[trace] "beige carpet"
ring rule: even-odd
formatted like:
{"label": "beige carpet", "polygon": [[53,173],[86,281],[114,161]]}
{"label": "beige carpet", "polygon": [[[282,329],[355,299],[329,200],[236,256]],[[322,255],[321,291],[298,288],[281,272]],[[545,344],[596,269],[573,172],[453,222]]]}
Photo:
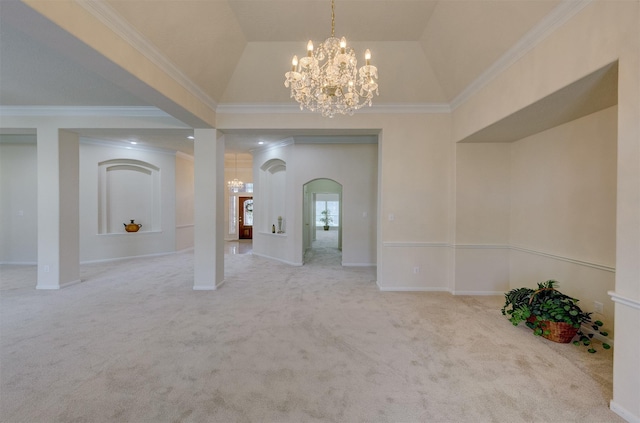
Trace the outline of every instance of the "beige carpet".
{"label": "beige carpet", "polygon": [[83,283],[54,292],[34,290],[36,274],[33,266],[1,266],[0,362],[0,421],[5,422],[579,422],[621,422],[607,407],[612,394],[612,353],[604,350],[592,355],[572,345],[559,345],[533,336],[526,327],[515,328],[500,313],[501,297],[455,297],[445,293],[384,293],[377,290],[373,268],[341,268],[339,252],[330,245],[317,244],[302,267],[292,267],[248,254],[226,254],[226,284],[216,292],[192,291],[192,253],[81,266]]}

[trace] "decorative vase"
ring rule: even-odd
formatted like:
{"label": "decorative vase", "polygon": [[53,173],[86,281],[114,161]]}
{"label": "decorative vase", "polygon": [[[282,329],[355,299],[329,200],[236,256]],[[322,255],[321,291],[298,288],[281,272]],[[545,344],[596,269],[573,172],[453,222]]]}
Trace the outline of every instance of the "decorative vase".
{"label": "decorative vase", "polygon": [[278,218],[278,233],[282,233],[283,232],[282,229],[282,223],[283,219],[280,215]]}
{"label": "decorative vase", "polygon": [[129,232],[136,232],[140,229],[142,225],[134,223],[134,219],[131,219],[129,224],[125,223],[123,223],[124,226],[126,231]]}

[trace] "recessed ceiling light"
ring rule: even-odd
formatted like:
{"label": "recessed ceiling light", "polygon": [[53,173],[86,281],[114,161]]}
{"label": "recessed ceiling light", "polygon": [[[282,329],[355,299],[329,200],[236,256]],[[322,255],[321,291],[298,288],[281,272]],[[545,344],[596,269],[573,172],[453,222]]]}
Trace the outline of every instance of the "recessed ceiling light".
{"label": "recessed ceiling light", "polygon": [[138,143],[135,141],[130,141],[130,144],[135,145]]}
{"label": "recessed ceiling light", "polygon": [[259,141],[258,143],[259,145],[263,145],[264,143],[264,141]]}
{"label": "recessed ceiling light", "polygon": [[188,139],[193,140],[195,139],[195,137],[190,135],[190,136],[187,137]]}

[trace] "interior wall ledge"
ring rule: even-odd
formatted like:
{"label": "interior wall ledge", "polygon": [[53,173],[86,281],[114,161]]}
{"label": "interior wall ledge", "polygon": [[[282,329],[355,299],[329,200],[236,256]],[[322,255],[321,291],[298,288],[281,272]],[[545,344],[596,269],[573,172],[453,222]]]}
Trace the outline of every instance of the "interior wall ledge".
{"label": "interior wall ledge", "polygon": [[385,241],[382,243],[383,247],[393,247],[391,248],[398,247],[453,247],[453,244],[446,243],[432,242],[408,241]]}
{"label": "interior wall ledge", "polygon": [[216,108],[216,102],[188,77],[149,41],[125,20],[105,1],[84,1],[76,0],[76,3],[81,6],[97,19],[105,25],[153,63],[157,66],[170,77],[201,101],[212,109]]}
{"label": "interior wall ledge", "polygon": [[512,65],[535,47],[548,36],[587,6],[595,0],[562,0],[560,4],[550,13],[528,32],[515,44],[451,101],[451,110],[456,109],[485,86],[497,76]]}
{"label": "interior wall ledge", "polygon": [[613,291],[608,291],[607,295],[608,294],[614,302],[633,308],[640,311],[640,300],[639,300],[624,296]]}
{"label": "interior wall ledge", "polygon": [[589,267],[609,272],[615,273],[615,267],[600,264],[577,259],[537,250],[521,246],[515,245],[510,245],[511,250],[523,252],[549,258]]}
{"label": "interior wall ledge", "polygon": [[0,106],[0,115],[7,116],[55,116],[59,117],[76,116],[111,117],[142,117],[173,118],[169,114],[155,107],[139,106],[131,106],[127,107],[117,106],[23,106]]}

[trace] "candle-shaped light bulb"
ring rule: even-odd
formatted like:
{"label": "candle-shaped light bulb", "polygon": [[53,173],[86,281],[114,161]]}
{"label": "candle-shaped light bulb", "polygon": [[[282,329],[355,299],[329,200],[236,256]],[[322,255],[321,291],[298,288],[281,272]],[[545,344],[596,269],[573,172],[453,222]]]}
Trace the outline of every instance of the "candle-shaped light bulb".
{"label": "candle-shaped light bulb", "polygon": [[366,65],[370,65],[371,53],[369,49],[366,49],[365,54]]}
{"label": "candle-shaped light bulb", "polygon": [[344,37],[342,37],[339,44],[341,49],[341,53],[343,54],[345,53],[346,43],[346,38]]}
{"label": "candle-shaped light bulb", "polygon": [[310,39],[307,45],[308,56],[311,56],[313,51],[313,44],[311,40]]}
{"label": "candle-shaped light bulb", "polygon": [[294,55],[292,61],[292,71],[296,71],[297,66],[298,64],[298,60],[297,55]]}

